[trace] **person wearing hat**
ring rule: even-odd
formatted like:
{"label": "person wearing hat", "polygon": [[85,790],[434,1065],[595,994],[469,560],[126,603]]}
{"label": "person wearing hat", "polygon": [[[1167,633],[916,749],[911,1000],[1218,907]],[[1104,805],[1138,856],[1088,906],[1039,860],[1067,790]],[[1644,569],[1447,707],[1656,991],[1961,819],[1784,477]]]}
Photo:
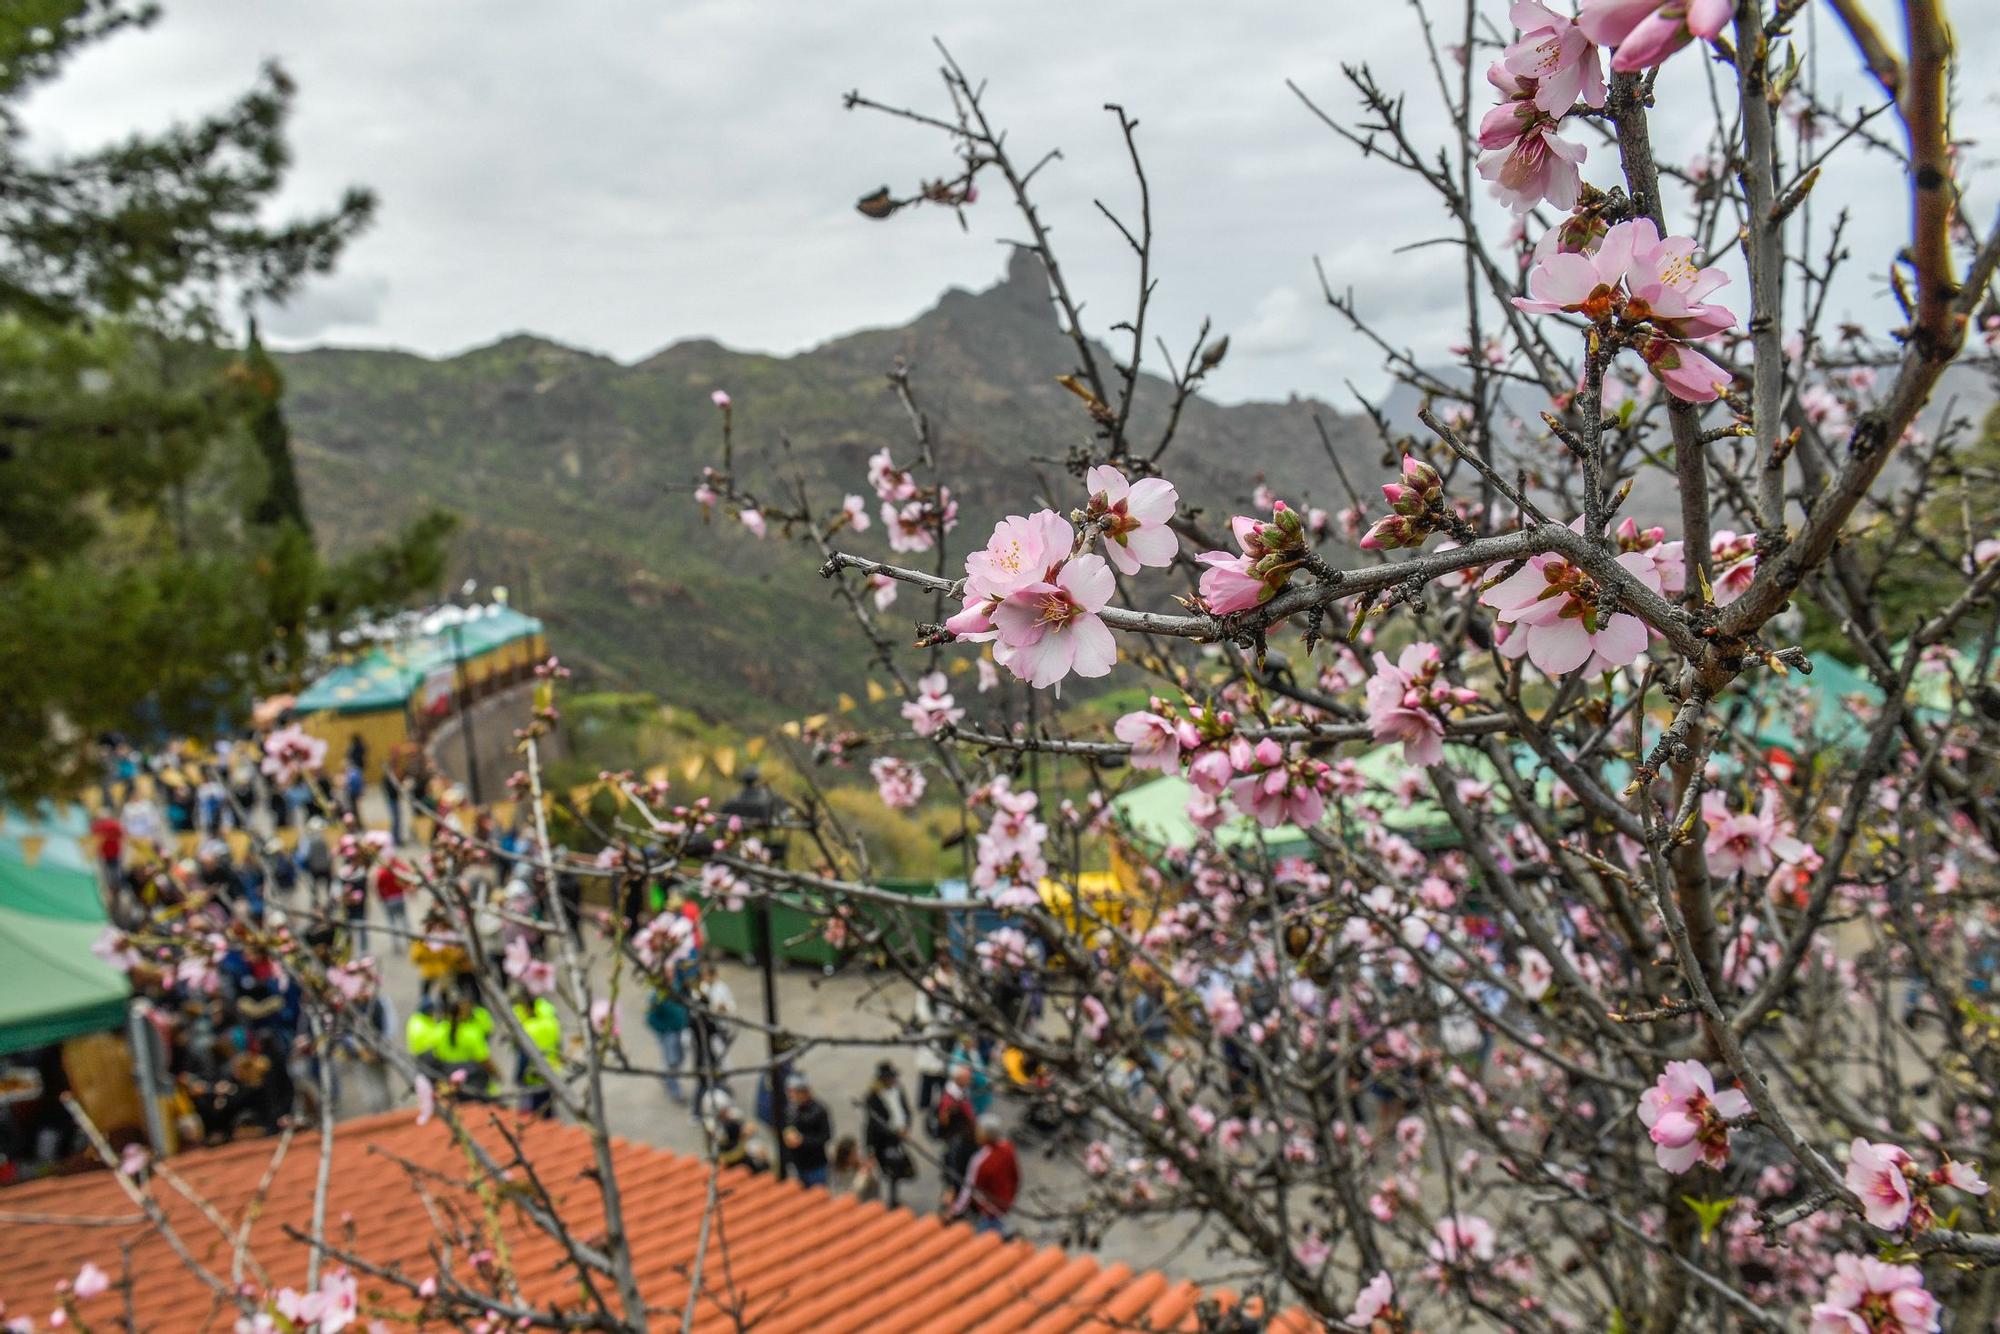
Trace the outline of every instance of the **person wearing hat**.
{"label": "person wearing hat", "polygon": [[897,1206],[900,1182],[914,1178],[915,1170],[905,1141],[913,1119],[908,1098],[899,1081],[899,1071],[893,1062],[885,1060],[879,1063],[863,1104],[865,1119],[864,1139],[867,1151],[880,1167],[890,1207]]}
{"label": "person wearing hat", "polygon": [[830,1115],[825,1105],[815,1098],[809,1081],[803,1073],[793,1073],[787,1082],[790,1105],[783,1137],[787,1160],[803,1184],[810,1186],[825,1186],[828,1180],[828,1148],[833,1133]]}

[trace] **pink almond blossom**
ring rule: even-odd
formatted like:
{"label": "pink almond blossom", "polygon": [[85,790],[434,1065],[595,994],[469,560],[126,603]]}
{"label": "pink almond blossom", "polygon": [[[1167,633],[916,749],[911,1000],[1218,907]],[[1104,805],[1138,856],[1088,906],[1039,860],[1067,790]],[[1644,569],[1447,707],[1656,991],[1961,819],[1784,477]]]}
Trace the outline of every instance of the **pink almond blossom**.
{"label": "pink almond blossom", "polygon": [[1769,876],[1779,863],[1797,863],[1811,850],[1792,834],[1790,823],[1779,809],[1777,792],[1767,789],[1756,811],[1732,811],[1725,793],[1711,789],[1703,797],[1703,813],[1708,829],[1704,849],[1710,874],[1726,878],[1743,871],[1760,878]]}
{"label": "pink almond blossom", "polygon": [[1870,1225],[1886,1231],[1899,1230],[1910,1220],[1916,1202],[1909,1180],[1913,1161],[1907,1152],[1895,1145],[1872,1143],[1861,1136],[1852,1141],[1845,1176],[1845,1184],[1862,1202],[1865,1217]]}
{"label": "pink almond blossom", "polygon": [[1568,113],[1580,97],[1586,106],[1603,107],[1606,90],[1598,48],[1573,19],[1555,13],[1536,0],[1517,0],[1510,12],[1510,21],[1521,33],[1520,38],[1506,49],[1502,62],[1507,71],[1522,80],[1532,80],[1536,86],[1535,105],[1550,116],[1560,117]]}
{"label": "pink almond blossom", "polygon": [[1272,518],[1265,522],[1243,515],[1233,516],[1230,527],[1242,554],[1213,551],[1200,554],[1196,560],[1209,567],[1200,578],[1200,593],[1204,604],[1213,615],[1228,615],[1255,607],[1282,589],[1307,555],[1302,518],[1281,501],[1272,501]]}
{"label": "pink almond blossom", "polygon": [[1437,645],[1422,641],[1405,646],[1394,665],[1379,651],[1375,656],[1376,670],[1364,691],[1373,738],[1381,742],[1401,741],[1405,762],[1428,767],[1443,760],[1444,714],[1450,708],[1477,700],[1477,692],[1452,686],[1441,676],[1442,660]]}
{"label": "pink almond blossom", "polygon": [[1457,1213],[1438,1220],[1435,1230],[1435,1238],[1427,1248],[1431,1259],[1440,1264],[1463,1265],[1468,1262],[1481,1263],[1491,1261],[1495,1254],[1496,1238],[1492,1225],[1481,1216]]}
{"label": "pink almond blossom", "polygon": [[908,809],[921,800],[928,782],[920,769],[896,757],[880,756],[870,763],[870,774],[876,783],[880,800],[893,809]]}
{"label": "pink almond blossom", "polygon": [[1017,588],[995,607],[991,620],[1001,643],[1009,652],[1005,665],[1019,678],[1038,688],[1055,685],[1072,673],[1086,678],[1107,675],[1118,659],[1115,640],[1099,615],[1114,591],[1116,581],[1102,557],[1086,554],[1072,558],[1050,579]]}
{"label": "pink almond blossom", "polygon": [[712,404],[719,409],[726,412],[731,409],[733,404],[731,397],[725,390],[719,388],[712,391],[710,396]]}
{"label": "pink almond blossom", "polygon": [[1747,1115],[1752,1108],[1746,1095],[1736,1088],[1717,1090],[1711,1072],[1700,1060],[1669,1061],[1656,1084],[1642,1095],[1637,1113],[1655,1146],[1655,1154],[1660,1167],[1673,1174],[1683,1173],[1700,1161],[1718,1170],[1727,1164],[1732,1132],[1727,1123]]}
{"label": "pink almond blossom", "polygon": [[1357,1295],[1353,1309],[1342,1322],[1351,1328],[1373,1334],[1380,1329],[1394,1329],[1400,1314],[1395,1303],[1394,1282],[1386,1271],[1379,1271]]}
{"label": "pink almond blossom", "polygon": [[78,1301],[90,1300],[109,1290],[111,1281],[106,1271],[94,1263],[85,1261],[69,1288]]}
{"label": "pink almond blossom", "polygon": [[1130,763],[1134,769],[1148,769],[1169,773],[1178,772],[1182,744],[1177,728],[1172,721],[1155,712],[1141,710],[1125,714],[1113,725],[1114,736],[1131,746]]}
{"label": "pink almond blossom", "polygon": [[1870,1256],[1843,1254],[1834,1258],[1834,1276],[1828,1281],[1824,1300],[1812,1306],[1809,1334],[1935,1334],[1940,1328],[1940,1304],[1924,1289],[1922,1272],[1917,1266],[1892,1264]]}
{"label": "pink almond blossom", "polygon": [[762,512],[754,508],[745,508],[739,511],[738,517],[743,527],[760,540],[767,536],[767,524]]}
{"label": "pink almond blossom", "polygon": [[[1509,630],[1498,646],[1504,656],[1517,658],[1525,654],[1536,666],[1553,676],[1584,669],[1597,674],[1627,666],[1644,652],[1648,638],[1645,623],[1631,613],[1617,612],[1605,617],[1595,604],[1596,584],[1579,569],[1554,553],[1531,557],[1517,573],[1482,593],[1479,602],[1495,610],[1495,620]],[[1654,561],[1642,553],[1626,552],[1615,558],[1619,565],[1655,594],[1661,591],[1661,579]]]}
{"label": "pink almond blossom", "polygon": [[1757,569],[1754,536],[1725,529],[1714,532],[1711,538],[1711,567],[1714,573],[1712,593],[1715,606],[1726,606],[1738,599],[1753,583]]}
{"label": "pink almond blossom", "polygon": [[1557,121],[1537,105],[1539,90],[1535,80],[1518,78],[1501,63],[1488,70],[1488,78],[1504,99],[1482,119],[1477,139],[1484,150],[1477,163],[1480,176],[1492,183],[1494,196],[1516,213],[1526,213],[1544,201],[1566,213],[1579,199],[1581,182],[1577,167],[1587,156],[1587,148],[1559,137]]}
{"label": "pink almond blossom", "polygon": [[1593,42],[1616,48],[1611,64],[1614,72],[1628,73],[1658,65],[1695,39],[1713,40],[1735,15],[1735,0],[1583,0],[1577,23]]}
{"label": "pink almond blossom", "polygon": [[1104,540],[1104,554],[1118,572],[1130,576],[1144,566],[1163,567],[1170,565],[1179,551],[1178,539],[1169,526],[1178,506],[1177,488],[1162,478],[1148,477],[1131,484],[1118,469],[1101,464],[1088,470],[1085,481],[1091,495],[1085,518],[1096,521]]}
{"label": "pink almond blossom", "polygon": [[527,939],[517,937],[507,944],[502,970],[533,997],[546,996],[555,989],[556,975],[554,965],[549,961],[535,958]]}
{"label": "pink almond blossom", "polygon": [[918,681],[919,695],[914,699],[905,701],[900,707],[901,716],[910,723],[917,736],[928,738],[947,725],[954,724],[964,717],[965,710],[955,706],[955,699],[950,691],[948,677],[942,672],[931,672]]}

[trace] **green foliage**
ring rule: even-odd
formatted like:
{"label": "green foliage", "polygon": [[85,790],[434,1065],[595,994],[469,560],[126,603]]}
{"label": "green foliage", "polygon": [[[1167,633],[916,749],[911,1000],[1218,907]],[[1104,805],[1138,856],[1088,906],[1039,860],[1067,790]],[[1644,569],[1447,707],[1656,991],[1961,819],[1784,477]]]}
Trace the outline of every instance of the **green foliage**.
{"label": "green foliage", "polygon": [[152,9],[111,0],[27,0],[0,9],[0,698],[0,793],[17,800],[77,782],[86,739],[95,732],[209,730],[237,717],[251,690],[288,679],[303,665],[308,634],[344,615],[401,601],[417,580],[436,578],[448,521],[425,515],[390,550],[323,569],[308,532],[281,405],[282,377],[254,339],[246,356],[218,343],[228,302],[282,300],[309,274],[324,271],[372,212],[372,197],[352,190],[331,211],[272,227],[262,219],[290,164],[284,133],[293,88],[276,67],[222,113],[81,155],[27,156],[19,102],[92,41],[151,21]]}
{"label": "green foliage", "polygon": [[[1877,612],[1891,640],[1898,640],[1945,608],[1963,592],[1972,547],[2000,533],[2000,407],[1988,416],[1977,438],[1961,445],[1934,476],[1932,490],[1915,517],[1914,532],[1923,549],[1906,559],[1884,564],[1868,599]],[[1814,600],[1807,600],[1805,646],[1814,651],[1850,652],[1848,633],[1833,614]],[[1880,516],[1854,540],[1865,552],[1892,536],[1892,520]],[[1860,563],[1868,569],[1877,564],[1872,557]]]}

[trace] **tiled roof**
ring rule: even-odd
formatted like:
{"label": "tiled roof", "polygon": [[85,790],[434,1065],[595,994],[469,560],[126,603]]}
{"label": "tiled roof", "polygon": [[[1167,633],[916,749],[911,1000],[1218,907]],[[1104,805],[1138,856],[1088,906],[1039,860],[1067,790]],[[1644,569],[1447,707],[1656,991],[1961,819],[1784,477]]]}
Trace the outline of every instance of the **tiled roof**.
{"label": "tiled roof", "polygon": [[[1164,1276],[971,1231],[968,1227],[732,1169],[720,1175],[720,1202],[695,1329],[735,1329],[719,1279],[725,1268],[746,1320],[760,1334],[920,1334],[1090,1334],[1114,1330],[1191,1330],[1199,1288]],[[403,1162],[463,1182],[466,1164],[441,1123],[418,1126],[407,1110],[344,1122],[336,1129],[327,1214],[329,1240],[370,1262],[421,1278],[436,1269],[429,1252],[438,1235]],[[163,1332],[201,1329],[213,1314],[211,1294],[149,1227],[0,1223],[0,1297],[7,1315],[47,1316],[58,1284],[92,1259],[117,1280],[121,1242],[130,1241],[141,1328]],[[707,1163],[619,1139],[613,1147],[641,1291],[674,1328],[684,1307],[709,1176]],[[308,1227],[318,1154],[316,1138],[301,1133],[278,1168],[250,1236],[274,1286],[302,1283],[306,1248],[284,1232]],[[577,1128],[547,1121],[516,1123],[522,1149],[577,1236],[591,1237],[602,1221],[586,1137]],[[258,1139],[176,1157],[172,1168],[235,1229],[271,1163],[276,1140]],[[108,1174],[39,1181],[0,1192],[0,1215],[129,1216],[133,1207]],[[540,1302],[576,1297],[554,1241],[508,1211],[507,1240],[523,1290]],[[232,1244],[163,1181],[153,1188],[199,1261],[226,1275]],[[480,1113],[464,1121],[504,1161],[500,1136]],[[394,1306],[383,1284],[362,1278],[364,1305],[373,1289]],[[116,1291],[86,1305],[113,1311]],[[1304,1320],[1279,1320],[1284,1331],[1310,1329]]]}

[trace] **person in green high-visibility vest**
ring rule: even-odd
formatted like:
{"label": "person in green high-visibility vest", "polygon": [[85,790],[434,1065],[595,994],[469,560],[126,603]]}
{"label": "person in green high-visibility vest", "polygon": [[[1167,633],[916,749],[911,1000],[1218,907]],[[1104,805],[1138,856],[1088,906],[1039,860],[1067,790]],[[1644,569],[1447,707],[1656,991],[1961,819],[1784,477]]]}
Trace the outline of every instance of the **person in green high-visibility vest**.
{"label": "person in green high-visibility vest", "polygon": [[[523,988],[516,988],[512,1009],[523,1030],[541,1053],[551,1070],[560,1071],[562,1064],[562,1037],[559,1017],[553,1003],[546,997],[533,997]],[[553,1117],[553,1093],[526,1052],[521,1052],[518,1059],[517,1082],[524,1090],[521,1109],[530,1115]]]}
{"label": "person in green high-visibility vest", "polygon": [[428,996],[420,1001],[418,1008],[411,1013],[405,1025],[406,1046],[410,1055],[424,1072],[435,1077],[442,1075],[436,1051],[445,1022],[437,1013],[437,1002]]}
{"label": "person in green high-visibility vest", "polygon": [[494,1026],[492,1015],[478,1001],[477,984],[469,977],[465,977],[449,1002],[451,1007],[445,1017],[437,1021],[437,1038],[432,1054],[442,1067],[447,1078],[460,1085],[461,1097],[488,1098],[497,1080],[497,1072],[491,1057],[491,1038]]}

